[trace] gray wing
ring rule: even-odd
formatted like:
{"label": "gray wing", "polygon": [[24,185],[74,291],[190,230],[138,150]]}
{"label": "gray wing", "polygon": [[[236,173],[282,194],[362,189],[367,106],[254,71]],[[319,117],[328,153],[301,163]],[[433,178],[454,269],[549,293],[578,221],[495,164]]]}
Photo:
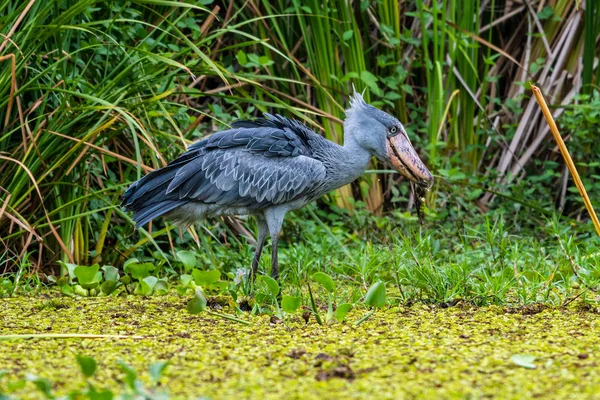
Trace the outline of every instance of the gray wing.
{"label": "gray wing", "polygon": [[225,207],[242,207],[257,209],[294,200],[304,196],[312,198],[319,194],[326,177],[325,165],[313,155],[314,150],[323,144],[324,139],[297,121],[267,114],[268,119],[259,119],[255,121],[237,121],[230,130],[218,132],[193,144],[186,152],[165,167],[150,173],[130,186],[123,196],[122,203],[126,210],[133,211],[135,223],[139,226],[189,202],[198,202],[221,205]]}
{"label": "gray wing", "polygon": [[257,209],[270,205],[285,203],[304,196],[310,197],[314,195],[325,179],[326,173],[324,165],[319,161],[308,156],[282,157],[267,156],[263,154],[242,149],[220,149],[206,152],[204,155],[190,162],[179,170],[168,186],[166,194],[181,200],[189,200],[217,204],[230,207],[245,207]]}

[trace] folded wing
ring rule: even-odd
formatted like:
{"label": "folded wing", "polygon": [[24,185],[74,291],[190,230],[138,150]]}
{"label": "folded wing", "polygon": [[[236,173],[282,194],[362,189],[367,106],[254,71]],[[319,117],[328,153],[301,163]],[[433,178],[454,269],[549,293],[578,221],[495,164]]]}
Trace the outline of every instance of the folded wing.
{"label": "folded wing", "polygon": [[126,192],[123,198],[125,208],[134,212],[134,219],[139,226],[184,204],[191,202],[220,205],[226,208],[245,208],[255,210],[292,201],[303,196],[309,197],[316,192],[325,179],[326,171],[322,162],[313,157],[312,144],[321,137],[298,122],[281,117],[266,115],[270,118],[253,121],[242,121],[234,124],[234,128],[216,133],[190,146],[188,151],[165,167],[150,173],[132,185]]}

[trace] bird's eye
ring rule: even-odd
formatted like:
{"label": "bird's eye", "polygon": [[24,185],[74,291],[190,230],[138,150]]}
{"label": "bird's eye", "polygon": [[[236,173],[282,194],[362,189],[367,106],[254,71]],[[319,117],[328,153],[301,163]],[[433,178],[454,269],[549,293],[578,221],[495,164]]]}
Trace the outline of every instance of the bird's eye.
{"label": "bird's eye", "polygon": [[392,135],[396,133],[398,129],[397,128],[396,126],[392,126],[389,130],[390,134],[392,134]]}

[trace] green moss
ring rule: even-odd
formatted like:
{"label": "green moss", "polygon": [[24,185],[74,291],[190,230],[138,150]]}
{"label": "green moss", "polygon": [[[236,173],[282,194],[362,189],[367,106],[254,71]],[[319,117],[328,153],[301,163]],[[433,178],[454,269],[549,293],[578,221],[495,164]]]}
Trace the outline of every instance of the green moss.
{"label": "green moss", "polygon": [[[499,307],[477,308],[462,305],[445,309],[420,305],[379,311],[359,328],[345,323],[322,328],[311,320],[307,325],[299,316],[284,324],[272,324],[268,316],[252,317],[252,327],[204,315],[192,316],[185,311],[185,298],[174,296],[144,298],[131,296],[121,298],[61,299],[59,303],[29,298],[4,299],[0,334],[63,333],[137,335],[145,339],[32,339],[0,342],[0,368],[10,372],[0,382],[0,392],[13,391],[18,398],[40,398],[30,383],[21,388],[8,387],[8,382],[20,379],[28,372],[50,379],[59,395],[85,385],[75,361],[75,355],[83,354],[95,357],[100,367],[92,382],[99,387],[120,390],[118,360],[122,359],[140,372],[142,380],[148,382],[147,367],[160,359],[170,363],[160,384],[169,390],[172,398],[191,398],[204,395],[214,398],[259,398],[263,399],[308,398],[441,398],[488,397],[519,398],[537,396],[558,398],[591,397],[600,392],[599,342],[600,321],[596,313],[578,310],[531,308],[520,310],[507,310]],[[509,359],[516,354],[530,354],[536,357],[536,369],[527,369],[516,365]],[[366,311],[358,309],[349,317],[352,322]]]}

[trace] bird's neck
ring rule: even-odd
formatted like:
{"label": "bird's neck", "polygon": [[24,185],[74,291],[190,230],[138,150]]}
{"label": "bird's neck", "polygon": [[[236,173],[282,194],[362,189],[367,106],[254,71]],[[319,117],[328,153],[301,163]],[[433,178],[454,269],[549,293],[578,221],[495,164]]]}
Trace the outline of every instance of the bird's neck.
{"label": "bird's neck", "polygon": [[369,151],[360,146],[354,139],[346,137],[343,146],[337,146],[337,150],[336,153],[331,161],[330,173],[333,175],[340,186],[350,183],[359,177],[366,169],[372,157]]}

